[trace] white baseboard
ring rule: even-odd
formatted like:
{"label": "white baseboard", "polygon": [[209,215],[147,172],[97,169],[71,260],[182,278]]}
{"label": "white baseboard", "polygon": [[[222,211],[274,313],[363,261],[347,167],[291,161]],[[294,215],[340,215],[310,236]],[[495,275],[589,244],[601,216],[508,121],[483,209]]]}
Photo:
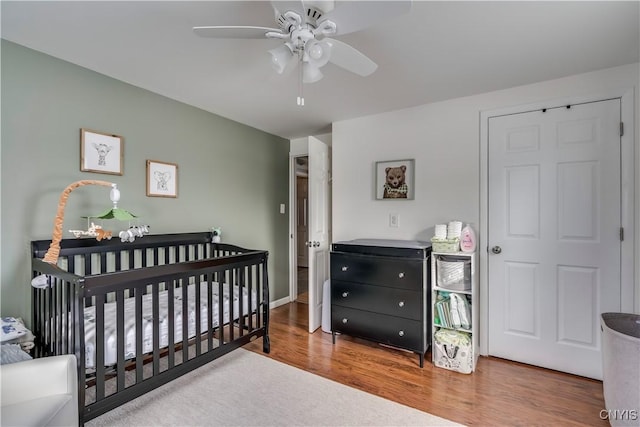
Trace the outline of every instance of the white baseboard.
{"label": "white baseboard", "polygon": [[270,309],[273,309],[286,304],[290,303],[290,299],[288,296],[275,301],[270,302],[270,306],[269,304]]}

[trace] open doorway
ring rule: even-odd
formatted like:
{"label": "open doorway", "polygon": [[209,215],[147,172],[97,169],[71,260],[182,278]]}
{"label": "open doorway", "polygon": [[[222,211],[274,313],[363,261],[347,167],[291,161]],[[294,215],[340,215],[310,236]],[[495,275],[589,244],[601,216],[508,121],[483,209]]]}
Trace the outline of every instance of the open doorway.
{"label": "open doorway", "polygon": [[309,288],[308,279],[308,267],[309,252],[308,243],[309,239],[308,234],[308,221],[309,217],[308,206],[308,156],[295,157],[295,193],[296,225],[295,229],[297,246],[296,268],[297,274],[297,293],[295,300],[301,303],[308,304],[308,292]]}
{"label": "open doorway", "polygon": [[[330,230],[330,144],[319,138],[310,136],[291,141],[290,162],[290,238],[289,255],[290,265],[290,287],[289,300],[308,312],[308,329],[311,333],[320,328],[323,308],[323,288],[328,279]],[[307,303],[297,302],[306,297]],[[298,183],[300,187],[300,197],[298,198]],[[297,180],[298,176],[305,179]],[[298,287],[298,277],[301,283]],[[303,265],[306,260],[307,266]]]}

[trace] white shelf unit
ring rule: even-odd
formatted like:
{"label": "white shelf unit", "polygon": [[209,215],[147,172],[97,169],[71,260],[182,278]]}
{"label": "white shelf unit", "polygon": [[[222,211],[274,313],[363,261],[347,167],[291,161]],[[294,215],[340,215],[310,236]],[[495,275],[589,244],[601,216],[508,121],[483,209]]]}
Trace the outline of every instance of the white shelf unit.
{"label": "white shelf unit", "polygon": [[[443,252],[432,252],[431,261],[432,307],[431,311],[432,321],[432,361],[436,366],[469,374],[475,370],[479,354],[479,300],[477,262],[476,253],[454,252],[447,253]],[[470,302],[471,322],[470,328],[444,326],[439,316],[436,304],[440,301],[438,296],[455,293],[462,296]],[[436,334],[440,329],[445,329],[467,333],[471,337],[470,357],[464,358],[463,354],[466,349],[456,349],[451,351],[448,357],[442,358],[443,354],[436,346]],[[438,260],[452,262],[460,262],[463,269],[462,279],[458,283],[445,286],[440,286],[443,282],[439,275]],[[459,363],[465,359],[471,363]]]}

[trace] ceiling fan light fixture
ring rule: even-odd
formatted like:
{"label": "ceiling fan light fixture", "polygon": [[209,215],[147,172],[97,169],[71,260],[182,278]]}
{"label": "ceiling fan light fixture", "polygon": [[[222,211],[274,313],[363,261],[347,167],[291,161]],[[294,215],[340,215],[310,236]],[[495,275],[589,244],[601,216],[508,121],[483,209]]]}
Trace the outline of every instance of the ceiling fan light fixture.
{"label": "ceiling fan light fixture", "polygon": [[327,64],[329,61],[331,54],[331,44],[324,41],[311,40],[305,45],[305,50],[308,55],[308,62],[319,68]]}
{"label": "ceiling fan light fixture", "polygon": [[313,83],[318,81],[322,79],[323,75],[318,67],[311,63],[302,63],[303,71],[303,83]]}
{"label": "ceiling fan light fixture", "polygon": [[287,44],[283,44],[276,48],[272,49],[268,51],[271,55],[271,64],[272,66],[278,74],[282,74],[286,66],[293,55],[290,49]]}

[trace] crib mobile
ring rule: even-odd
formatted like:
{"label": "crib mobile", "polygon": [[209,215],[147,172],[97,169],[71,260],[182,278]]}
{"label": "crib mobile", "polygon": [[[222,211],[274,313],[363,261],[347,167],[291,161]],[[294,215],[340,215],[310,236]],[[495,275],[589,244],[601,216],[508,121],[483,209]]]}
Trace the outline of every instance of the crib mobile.
{"label": "crib mobile", "polygon": [[111,183],[112,189],[110,192],[110,198],[113,204],[112,208],[98,215],[85,217],[87,220],[87,230],[68,230],[77,238],[81,238],[92,237],[99,241],[103,239],[110,240],[113,235],[112,231],[103,229],[103,227],[92,222],[91,219],[115,219],[121,221],[129,221],[129,228],[119,232],[118,235],[122,242],[133,242],[136,238],[142,237],[149,233],[149,225],[131,225],[131,220],[138,218],[134,214],[117,206],[121,194],[117,188],[117,184]]}
{"label": "crib mobile", "polygon": [[[95,180],[81,180],[71,184],[64,189],[60,196],[56,214],[50,247],[42,260],[56,265],[60,250],[60,242],[62,238],[62,229],[64,218],[64,212],[68,198],[71,192],[79,187],[89,185],[95,185],[111,187],[110,195],[110,199],[113,204],[112,207],[99,215],[87,217],[88,225],[87,230],[68,230],[77,238],[82,238],[91,237],[95,238],[99,241],[103,239],[111,239],[113,234],[111,231],[103,229],[101,225],[98,225],[91,221],[92,218],[101,219],[114,219],[122,221],[130,221],[138,217],[124,209],[118,207],[118,202],[120,199],[120,192],[117,187],[117,184],[105,181]],[[131,222],[129,228],[121,231],[118,234],[122,242],[133,242],[136,237],[142,237],[149,233],[149,225],[139,225],[131,226]]]}

